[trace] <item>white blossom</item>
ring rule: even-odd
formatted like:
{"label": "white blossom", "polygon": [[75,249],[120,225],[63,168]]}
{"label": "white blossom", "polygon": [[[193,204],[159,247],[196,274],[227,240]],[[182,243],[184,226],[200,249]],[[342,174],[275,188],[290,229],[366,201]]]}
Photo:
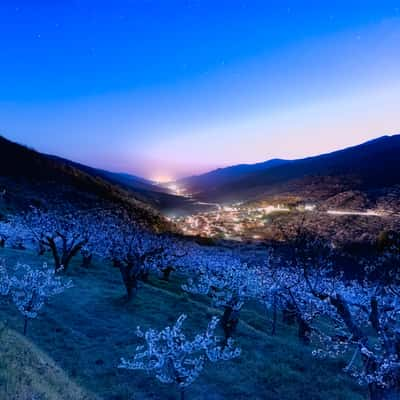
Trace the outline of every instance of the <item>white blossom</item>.
{"label": "white blossom", "polygon": [[[38,313],[47,301],[53,296],[61,293],[66,289],[72,287],[72,282],[69,280],[64,280],[56,274],[54,268],[48,268],[46,264],[39,268],[34,268],[25,264],[18,264],[8,272],[8,294],[17,308],[23,316],[25,321],[24,334],[26,331],[26,324],[29,319],[33,319],[37,317]],[[4,269],[0,269],[0,273],[4,274]]]}
{"label": "white blossom", "polygon": [[182,329],[182,325],[186,318],[186,315],[182,314],[173,327],[167,327],[160,331],[154,329],[150,329],[144,332],[139,328],[137,330],[137,335],[145,340],[147,346],[138,346],[135,354],[132,360],[122,358],[119,368],[135,370],[144,370],[155,375],[158,380],[164,383],[176,384],[182,390],[188,386],[196,380],[204,368],[207,361],[214,362],[233,359],[240,355],[240,349],[235,347],[232,340],[228,341],[227,346],[221,346],[218,338],[214,334],[216,328],[218,323],[218,318],[214,317],[203,334],[197,334],[193,340],[188,340]]}

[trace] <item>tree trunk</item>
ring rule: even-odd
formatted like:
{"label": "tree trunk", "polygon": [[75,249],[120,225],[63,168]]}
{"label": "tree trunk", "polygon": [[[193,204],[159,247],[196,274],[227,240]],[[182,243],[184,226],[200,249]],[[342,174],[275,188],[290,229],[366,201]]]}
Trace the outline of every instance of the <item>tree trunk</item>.
{"label": "tree trunk", "polygon": [[296,309],[293,304],[289,303],[288,303],[282,312],[282,322],[288,325],[294,325],[296,321]]}
{"label": "tree trunk", "polygon": [[331,303],[336,309],[336,310],[343,320],[347,328],[354,337],[355,341],[363,337],[363,333],[361,329],[354,321],[347,303],[339,294],[335,296],[330,296],[329,298]]}
{"label": "tree trunk", "polygon": [[26,336],[27,332],[28,322],[28,318],[26,317],[24,317],[24,322],[23,335]]}
{"label": "tree trunk", "polygon": [[163,274],[161,279],[167,281],[169,281],[170,275],[173,270],[174,272],[174,268],[172,267],[166,267],[166,268],[162,270],[162,272]]}
{"label": "tree trunk", "polygon": [[180,389],[180,400],[185,400],[185,393],[184,389]]}
{"label": "tree trunk", "polygon": [[127,299],[129,303],[135,296],[137,292],[138,285],[138,281],[136,275],[134,271],[134,266],[130,264],[126,265],[123,265],[123,263],[120,263],[119,266],[123,282],[125,286],[127,293]]}
{"label": "tree trunk", "polygon": [[92,254],[87,254],[89,255],[83,255],[82,258],[82,262],[81,266],[85,268],[89,268],[91,264],[92,258]]}
{"label": "tree trunk", "polygon": [[142,271],[139,276],[139,279],[143,282],[149,282],[149,271]]}
{"label": "tree trunk", "polygon": [[239,320],[239,315],[238,311],[236,311],[230,306],[226,306],[222,317],[220,322],[224,331],[225,337],[225,341],[226,341],[230,338],[231,338],[237,327]]}
{"label": "tree trunk", "polygon": [[86,243],[86,241],[81,241],[68,250],[64,251],[62,255],[62,266],[64,271],[66,271],[67,270],[72,259],[82,248]]}
{"label": "tree trunk", "polygon": [[38,255],[41,256],[45,254],[46,250],[46,248],[41,244],[39,244],[38,251]]}
{"label": "tree trunk", "polygon": [[134,283],[130,283],[126,284],[127,298],[128,302],[130,302],[135,296],[136,298],[137,290],[137,284],[136,282]]}
{"label": "tree trunk", "polygon": [[305,344],[309,344],[310,342],[311,328],[309,324],[299,315],[297,316],[298,326],[298,336],[301,341]]}
{"label": "tree trunk", "polygon": [[50,248],[53,256],[55,267],[55,272],[58,272],[61,268],[61,262],[57,246],[53,238],[47,238],[47,244]]}

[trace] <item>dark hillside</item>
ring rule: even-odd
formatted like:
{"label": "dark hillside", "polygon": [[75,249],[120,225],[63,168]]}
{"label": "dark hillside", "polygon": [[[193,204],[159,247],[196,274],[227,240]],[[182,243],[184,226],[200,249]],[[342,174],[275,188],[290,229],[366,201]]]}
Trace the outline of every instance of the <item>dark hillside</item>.
{"label": "dark hillside", "polygon": [[258,171],[224,185],[219,186],[201,195],[209,200],[248,200],[264,194],[271,194],[307,192],[310,187],[317,198],[319,194],[328,189],[328,197],[349,190],[359,190],[370,194],[377,191],[400,184],[400,135],[385,136],[360,145],[327,154],[293,161]]}
{"label": "dark hillside", "polygon": [[220,186],[229,184],[259,171],[264,171],[270,168],[285,164],[288,161],[280,159],[274,159],[263,162],[254,164],[242,164],[214,170],[207,173],[182,179],[177,182],[182,184],[192,193],[201,192],[205,190],[216,189]]}
{"label": "dark hillside", "polygon": [[3,197],[4,207],[10,210],[17,208],[25,208],[31,204],[41,205],[46,207],[53,206],[61,206],[67,203],[80,208],[88,208],[101,205],[107,207],[122,206],[128,209],[141,222],[161,229],[166,223],[162,217],[150,206],[136,198],[132,192],[128,192],[113,184],[104,180],[100,177],[95,177],[59,159],[47,156],[26,147],[10,141],[0,135],[0,189],[5,191]]}

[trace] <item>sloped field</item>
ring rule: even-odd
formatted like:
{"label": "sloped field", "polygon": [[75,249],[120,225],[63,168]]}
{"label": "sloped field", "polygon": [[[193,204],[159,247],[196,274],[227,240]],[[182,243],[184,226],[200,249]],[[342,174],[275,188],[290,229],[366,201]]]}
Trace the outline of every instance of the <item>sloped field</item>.
{"label": "sloped field", "polygon": [[[149,283],[142,287],[136,299],[127,305],[123,299],[124,291],[118,271],[107,264],[96,261],[90,270],[80,268],[78,259],[71,267],[69,274],[75,286],[52,300],[39,317],[30,323],[27,340],[10,330],[3,330],[0,347],[0,399],[29,399],[30,390],[37,391],[45,399],[97,399],[114,400],[177,399],[178,394],[175,388],[164,385],[140,371],[119,370],[117,366],[121,356],[129,357],[140,342],[135,335],[136,326],[161,328],[174,323],[181,313],[187,313],[186,329],[192,333],[205,328],[212,315],[218,314],[217,310],[210,308],[207,298],[189,296],[180,289],[183,278],[175,278],[169,283],[152,276]],[[269,334],[271,324],[264,310],[255,305],[244,310],[237,334],[237,341],[242,349],[242,356],[236,360],[211,366],[187,392],[187,399],[250,399],[287,400],[291,399],[328,400],[355,400],[364,398],[364,392],[341,373],[344,363],[314,360],[311,355],[312,347],[299,344],[294,328],[279,324],[276,337]],[[0,251],[0,257],[10,264],[20,261],[38,265],[46,260],[28,252],[5,249]],[[22,318],[13,306],[0,302],[0,321],[8,320],[8,326],[17,331],[22,332]]]}

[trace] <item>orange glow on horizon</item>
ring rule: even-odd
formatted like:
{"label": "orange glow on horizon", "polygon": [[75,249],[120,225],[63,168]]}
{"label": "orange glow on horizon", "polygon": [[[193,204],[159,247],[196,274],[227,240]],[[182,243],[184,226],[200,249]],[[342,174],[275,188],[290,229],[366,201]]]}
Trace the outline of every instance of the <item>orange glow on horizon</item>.
{"label": "orange glow on horizon", "polygon": [[170,176],[166,175],[156,175],[150,179],[153,179],[151,180],[157,183],[167,183],[175,180]]}

